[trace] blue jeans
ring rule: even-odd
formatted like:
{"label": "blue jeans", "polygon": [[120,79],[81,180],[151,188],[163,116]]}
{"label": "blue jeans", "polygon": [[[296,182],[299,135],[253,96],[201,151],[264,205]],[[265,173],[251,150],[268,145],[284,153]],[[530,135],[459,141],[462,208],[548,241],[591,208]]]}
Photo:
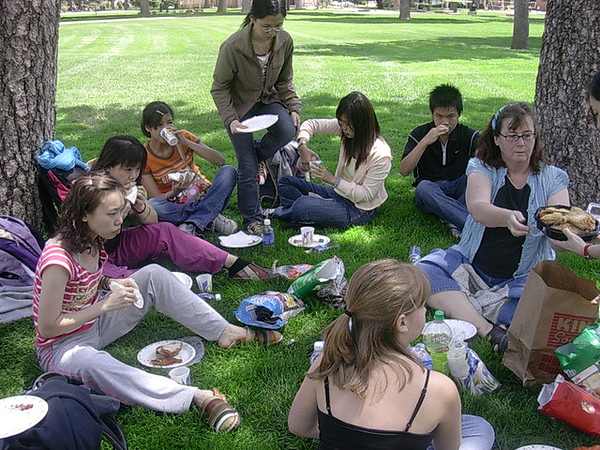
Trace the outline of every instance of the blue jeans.
{"label": "blue jeans", "polygon": [[376,209],[369,211],[364,211],[357,208],[353,202],[341,196],[335,192],[333,187],[310,182],[300,178],[291,176],[285,176],[280,179],[278,185],[281,206],[276,208],[273,217],[285,221],[292,221],[303,224],[312,224],[322,227],[344,228],[349,226],[369,223],[376,214]]}
{"label": "blue jeans", "polygon": [[435,181],[423,180],[417,186],[415,192],[415,205],[422,211],[436,215],[444,221],[452,223],[462,230],[468,215],[468,212],[465,201],[465,195],[467,180],[467,176],[463,175],[455,180],[441,180]]}
{"label": "blue jeans", "polygon": [[227,130],[235,152],[238,163],[239,182],[238,187],[238,208],[243,218],[244,226],[256,221],[262,221],[262,214],[259,196],[259,188],[257,179],[259,162],[266,160],[272,156],[295,137],[296,129],[286,108],[281,103],[265,104],[258,102],[241,120],[245,120],[258,115],[273,114],[279,117],[278,121],[270,127],[265,135],[260,139],[255,141],[252,133],[244,133],[232,134],[230,130]]}
{"label": "blue jeans", "polygon": [[[484,419],[478,416],[463,414],[462,416],[461,429],[462,443],[458,450],[491,450],[495,441],[495,432],[493,427]],[[427,450],[434,450],[434,446],[430,446]]]}
{"label": "blue jeans", "polygon": [[169,222],[178,225],[185,222],[190,222],[195,224],[200,230],[204,230],[209,223],[213,220],[227,207],[238,178],[236,169],[230,165],[223,165],[217,172],[213,182],[202,199],[182,205],[174,203],[162,198],[152,198],[148,201],[157,211],[159,221]]}
{"label": "blue jeans", "polygon": [[[451,248],[447,250],[436,249],[416,263],[427,275],[430,281],[432,294],[452,290],[461,291],[461,287],[458,282],[453,279],[452,274],[457,270],[460,265],[471,265],[469,261],[458,251]],[[521,276],[516,278],[504,279],[493,278],[485,274],[475,266],[472,266],[475,271],[490,288],[508,286],[508,295],[509,299],[504,303],[498,314],[496,323],[507,325],[511,323],[519,300],[522,294],[527,278],[527,276]]]}

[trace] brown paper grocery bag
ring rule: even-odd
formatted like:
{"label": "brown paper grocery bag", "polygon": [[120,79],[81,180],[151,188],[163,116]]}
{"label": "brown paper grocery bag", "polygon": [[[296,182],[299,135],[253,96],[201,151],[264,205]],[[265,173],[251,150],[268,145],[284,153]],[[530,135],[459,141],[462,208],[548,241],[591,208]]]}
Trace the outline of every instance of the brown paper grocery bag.
{"label": "brown paper grocery bag", "polygon": [[599,292],[594,281],[576,276],[569,268],[554,261],[545,260],[538,263],[530,273],[520,299],[512,322],[508,330],[508,348],[503,357],[503,364],[514,372],[523,382],[523,386],[531,386],[540,383],[551,383],[560,371],[560,366],[553,350],[574,340],[586,326],[596,321],[598,317],[598,298]]}

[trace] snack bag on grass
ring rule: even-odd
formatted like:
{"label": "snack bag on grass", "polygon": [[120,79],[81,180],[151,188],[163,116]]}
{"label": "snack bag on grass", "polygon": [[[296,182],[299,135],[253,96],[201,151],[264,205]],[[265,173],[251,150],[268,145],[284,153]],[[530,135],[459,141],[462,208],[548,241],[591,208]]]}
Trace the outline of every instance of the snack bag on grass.
{"label": "snack bag on grass", "polygon": [[299,277],[292,283],[287,292],[300,298],[304,299],[312,292],[318,291],[344,273],[344,266],[342,260],[335,256],[319,263]]}
{"label": "snack bag on grass", "polygon": [[555,382],[551,384],[544,384],[542,389],[538,397],[539,409],[543,413],[567,423],[577,429],[596,437],[600,437],[600,400],[580,387],[570,382],[564,380],[562,376],[558,375]]}
{"label": "snack bag on grass", "polygon": [[234,313],[237,319],[244,324],[259,327],[270,329],[276,329],[281,327],[286,324],[289,318],[294,316],[301,312],[306,306],[303,301],[292,295],[284,293],[271,291],[267,291],[262,293],[254,295],[244,299],[238,308]]}

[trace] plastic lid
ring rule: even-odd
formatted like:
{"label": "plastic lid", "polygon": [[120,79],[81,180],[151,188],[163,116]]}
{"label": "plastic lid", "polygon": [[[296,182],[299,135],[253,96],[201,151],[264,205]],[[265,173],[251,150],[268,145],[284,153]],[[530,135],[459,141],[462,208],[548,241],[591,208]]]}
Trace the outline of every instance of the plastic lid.
{"label": "plastic lid", "polygon": [[222,297],[221,298],[221,294],[217,293],[215,293],[214,296],[216,301],[220,301]]}
{"label": "plastic lid", "polygon": [[321,351],[323,350],[324,346],[324,341],[315,341],[313,346],[314,350]]}
{"label": "plastic lid", "polygon": [[268,225],[272,224],[271,223],[270,219],[266,218],[265,220],[264,218],[264,225],[268,226]]}
{"label": "plastic lid", "polygon": [[444,311],[440,310],[436,310],[434,314],[434,320],[444,320],[445,316],[444,315]]}

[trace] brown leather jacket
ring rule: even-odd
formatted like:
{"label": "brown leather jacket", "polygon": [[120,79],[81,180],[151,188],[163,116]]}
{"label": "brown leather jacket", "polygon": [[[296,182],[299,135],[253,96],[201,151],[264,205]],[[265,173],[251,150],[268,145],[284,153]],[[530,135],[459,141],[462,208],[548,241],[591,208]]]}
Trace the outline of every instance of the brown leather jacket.
{"label": "brown leather jacket", "polygon": [[234,120],[240,120],[257,102],[261,101],[266,104],[277,102],[282,103],[289,112],[296,112],[300,115],[302,103],[296,94],[293,79],[292,59],[293,55],[293,41],[290,35],[285,31],[279,32],[275,37],[267,68],[266,82],[263,86],[260,64],[253,51],[251,40],[252,23],[233,34],[221,45],[213,76],[214,81],[211,90],[211,94],[225,126],[229,129],[230,123]]}

